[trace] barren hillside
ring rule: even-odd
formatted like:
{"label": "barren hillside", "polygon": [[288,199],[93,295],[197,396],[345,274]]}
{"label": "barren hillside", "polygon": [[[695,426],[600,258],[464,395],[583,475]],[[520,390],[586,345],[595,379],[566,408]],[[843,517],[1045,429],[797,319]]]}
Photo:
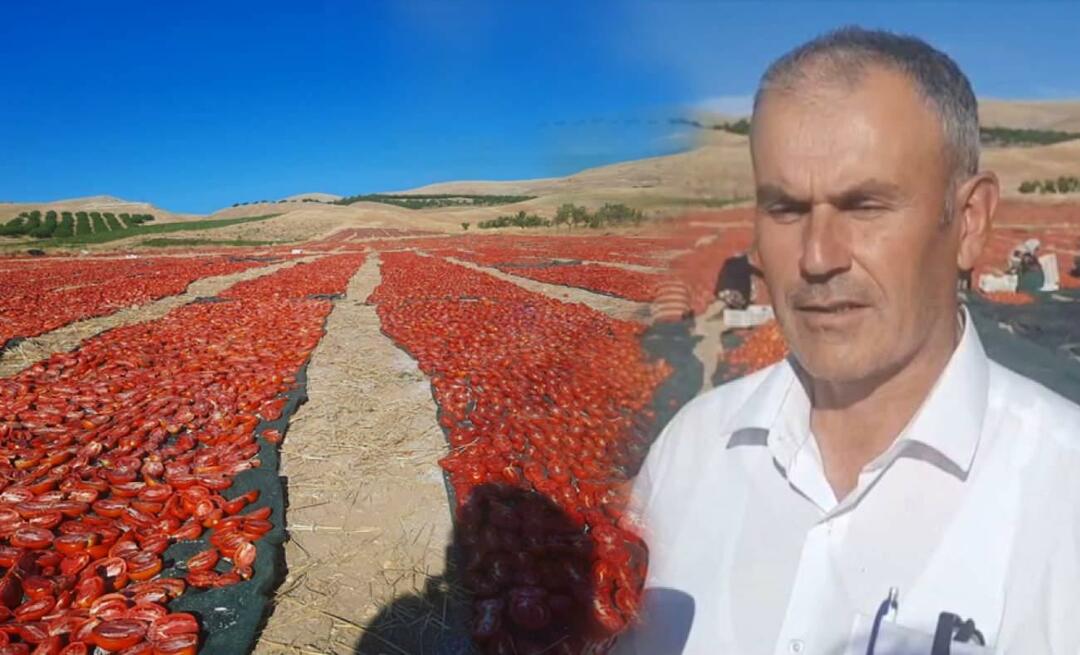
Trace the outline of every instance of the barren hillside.
{"label": "barren hillside", "polygon": [[1080,132],[1080,100],[1064,101],[1031,101],[983,99],[980,103],[980,121],[983,126],[1050,130],[1070,132]]}

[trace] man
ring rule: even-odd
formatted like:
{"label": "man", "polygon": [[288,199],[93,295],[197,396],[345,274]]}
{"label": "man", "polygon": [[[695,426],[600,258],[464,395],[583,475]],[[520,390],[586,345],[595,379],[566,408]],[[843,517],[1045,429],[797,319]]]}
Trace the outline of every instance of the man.
{"label": "man", "polygon": [[656,297],[649,307],[652,323],[643,336],[641,345],[652,357],[665,359],[673,366],[674,372],[657,391],[654,405],[657,411],[657,421],[665,421],[701,390],[704,368],[701,362],[695,357],[698,338],[696,327],[697,319],[694,314],[691,290],[687,283],[674,274],[665,278],[658,287]]}
{"label": "man", "polygon": [[970,643],[952,645],[951,653],[1079,653],[1080,638],[1080,407],[988,360],[967,312],[956,304],[957,271],[971,269],[985,244],[1000,192],[995,174],[979,171],[977,107],[969,82],[953,61],[918,39],[847,27],[819,38],[778,59],[765,74],[755,99],[751,137],[757,203],[755,256],[793,356],[779,364],[700,396],[681,410],[654,444],[635,484],[634,496],[651,554],[641,623],[619,643],[622,653],[814,654],[940,653],[956,636]]}

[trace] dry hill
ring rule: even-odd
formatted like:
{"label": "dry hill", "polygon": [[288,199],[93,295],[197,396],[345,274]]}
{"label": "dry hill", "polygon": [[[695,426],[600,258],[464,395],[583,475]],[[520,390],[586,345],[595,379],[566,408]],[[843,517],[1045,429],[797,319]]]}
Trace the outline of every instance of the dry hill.
{"label": "dry hill", "polygon": [[[750,198],[753,193],[748,138],[720,130],[701,129],[699,146],[686,152],[591,168],[565,177],[507,181],[459,181],[431,184],[399,193],[440,194],[529,195],[537,198],[512,205],[448,207],[412,210],[386,204],[366,202],[344,206],[328,204],[340,196],[323,193],[296,194],[277,202],[244,205],[215,211],[209,218],[229,218],[281,213],[273,219],[183,235],[208,239],[281,240],[300,241],[325,235],[343,227],[374,227],[460,232],[462,222],[476,222],[518,210],[547,214],[564,201],[595,206],[603,202],[622,202],[648,208],[683,206],[706,199]],[[998,172],[1007,196],[1019,196],[1017,188],[1022,181],[1080,174],[1080,140],[1046,146],[1028,147],[989,147],[984,149],[984,167]],[[1049,102],[983,100],[980,108],[984,125],[1019,128],[1080,131],[1080,101]],[[196,217],[169,212],[148,203],[132,202],[105,195],[43,203],[0,203],[0,220],[27,210],[102,211],[154,214],[160,223]],[[701,124],[734,121],[738,117],[696,115]],[[1062,200],[1061,196],[1023,196],[1035,200]]]}
{"label": "dry hill", "polygon": [[1033,101],[982,99],[979,104],[980,122],[984,127],[1004,127],[1020,129],[1030,129],[1049,130],[1080,133],[1080,100],[1062,101]]}
{"label": "dry hill", "polygon": [[414,194],[512,194],[561,197],[569,199],[595,197],[632,200],[636,198],[678,199],[747,197],[751,189],[748,146],[746,137],[724,133],[716,133],[707,144],[687,152],[613,164],[589,169],[564,177],[500,182],[486,181],[468,181],[431,184],[404,192]]}

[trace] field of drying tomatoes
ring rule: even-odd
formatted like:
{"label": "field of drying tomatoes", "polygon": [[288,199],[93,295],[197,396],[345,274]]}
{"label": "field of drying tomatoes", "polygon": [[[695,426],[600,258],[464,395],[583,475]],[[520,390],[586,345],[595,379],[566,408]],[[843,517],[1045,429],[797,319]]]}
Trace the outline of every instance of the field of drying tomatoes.
{"label": "field of drying tomatoes", "polygon": [[[289,523],[277,470],[277,449],[286,437],[290,414],[302,399],[305,366],[324,335],[326,320],[366,258],[379,255],[379,282],[369,297],[347,299],[373,306],[383,333],[430,381],[433,411],[447,443],[440,459],[453,518],[458,580],[468,596],[469,632],[479,652],[499,654],[600,652],[634,618],[647,566],[647,551],[623,519],[626,491],[657,431],[656,393],[675,373],[670,362],[648,355],[641,344],[647,326],[525,288],[482,269],[647,303],[664,276],[675,275],[687,283],[696,314],[708,307],[723,259],[750,248],[752,234],[746,210],[684,216],[676,233],[641,236],[523,235],[444,236],[373,229],[351,229],[302,248],[311,258],[232,286],[146,322],[121,325],[0,381],[0,653],[76,653],[175,654],[217,652],[246,610],[250,631],[269,610],[268,595],[281,577],[274,564]],[[74,321],[182,292],[191,282],[290,259],[291,247],[131,259],[0,259],[0,342],[43,334]],[[742,333],[722,361],[728,377],[758,370],[786,356],[786,345],[775,322]],[[1058,224],[1038,225],[1047,250],[1071,258],[1076,235]],[[1007,243],[1035,228],[1014,226],[994,242],[982,266],[991,267]],[[988,297],[998,303],[1034,302],[1034,297],[1008,294]],[[252,645],[253,633],[229,644]]]}
{"label": "field of drying tomatoes", "polygon": [[192,257],[174,258],[158,257],[154,258],[92,260],[8,260],[0,269],[0,350],[9,340],[33,337],[75,321],[105,315],[123,307],[136,305],[167,296],[182,293],[190,283],[201,278],[239,272],[252,267],[256,263],[227,257]]}
{"label": "field of drying tomatoes", "polygon": [[[113,653],[197,653],[201,623],[193,614],[168,611],[169,602],[194,589],[234,585],[252,576],[258,539],[271,530],[271,507],[259,505],[258,489],[230,497],[234,479],[259,465],[260,440],[275,442],[281,435],[255,431],[261,423],[279,418],[296,374],[319,339],[331,302],[318,296],[340,292],[364,256],[342,255],[305,263],[229,289],[216,300],[181,307],[161,319],[116,329],[88,340],[75,352],[58,354],[0,382],[0,564],[6,571],[0,583],[0,653],[85,653],[96,647]],[[176,546],[200,540],[206,548],[183,561],[175,561]]]}
{"label": "field of drying tomatoes", "polygon": [[386,333],[416,358],[421,369],[429,376],[452,452],[442,460],[456,503],[464,585],[474,597],[473,636],[485,652],[582,652],[586,639],[601,642],[617,633],[634,614],[646,564],[644,550],[634,535],[620,527],[624,485],[643,459],[653,427],[652,392],[670,372],[664,362],[647,362],[638,343],[644,326],[610,319],[582,306],[562,303],[467,268],[411,253],[388,253],[383,256],[383,282],[372,296]]}

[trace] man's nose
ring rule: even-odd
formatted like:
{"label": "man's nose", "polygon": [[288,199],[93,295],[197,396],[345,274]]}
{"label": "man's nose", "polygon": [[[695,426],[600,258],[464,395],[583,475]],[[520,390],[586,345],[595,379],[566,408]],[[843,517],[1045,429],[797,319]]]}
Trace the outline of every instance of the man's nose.
{"label": "man's nose", "polygon": [[846,223],[843,217],[827,205],[815,205],[803,225],[803,243],[800,267],[803,276],[808,279],[826,279],[849,269],[851,265],[850,240]]}

